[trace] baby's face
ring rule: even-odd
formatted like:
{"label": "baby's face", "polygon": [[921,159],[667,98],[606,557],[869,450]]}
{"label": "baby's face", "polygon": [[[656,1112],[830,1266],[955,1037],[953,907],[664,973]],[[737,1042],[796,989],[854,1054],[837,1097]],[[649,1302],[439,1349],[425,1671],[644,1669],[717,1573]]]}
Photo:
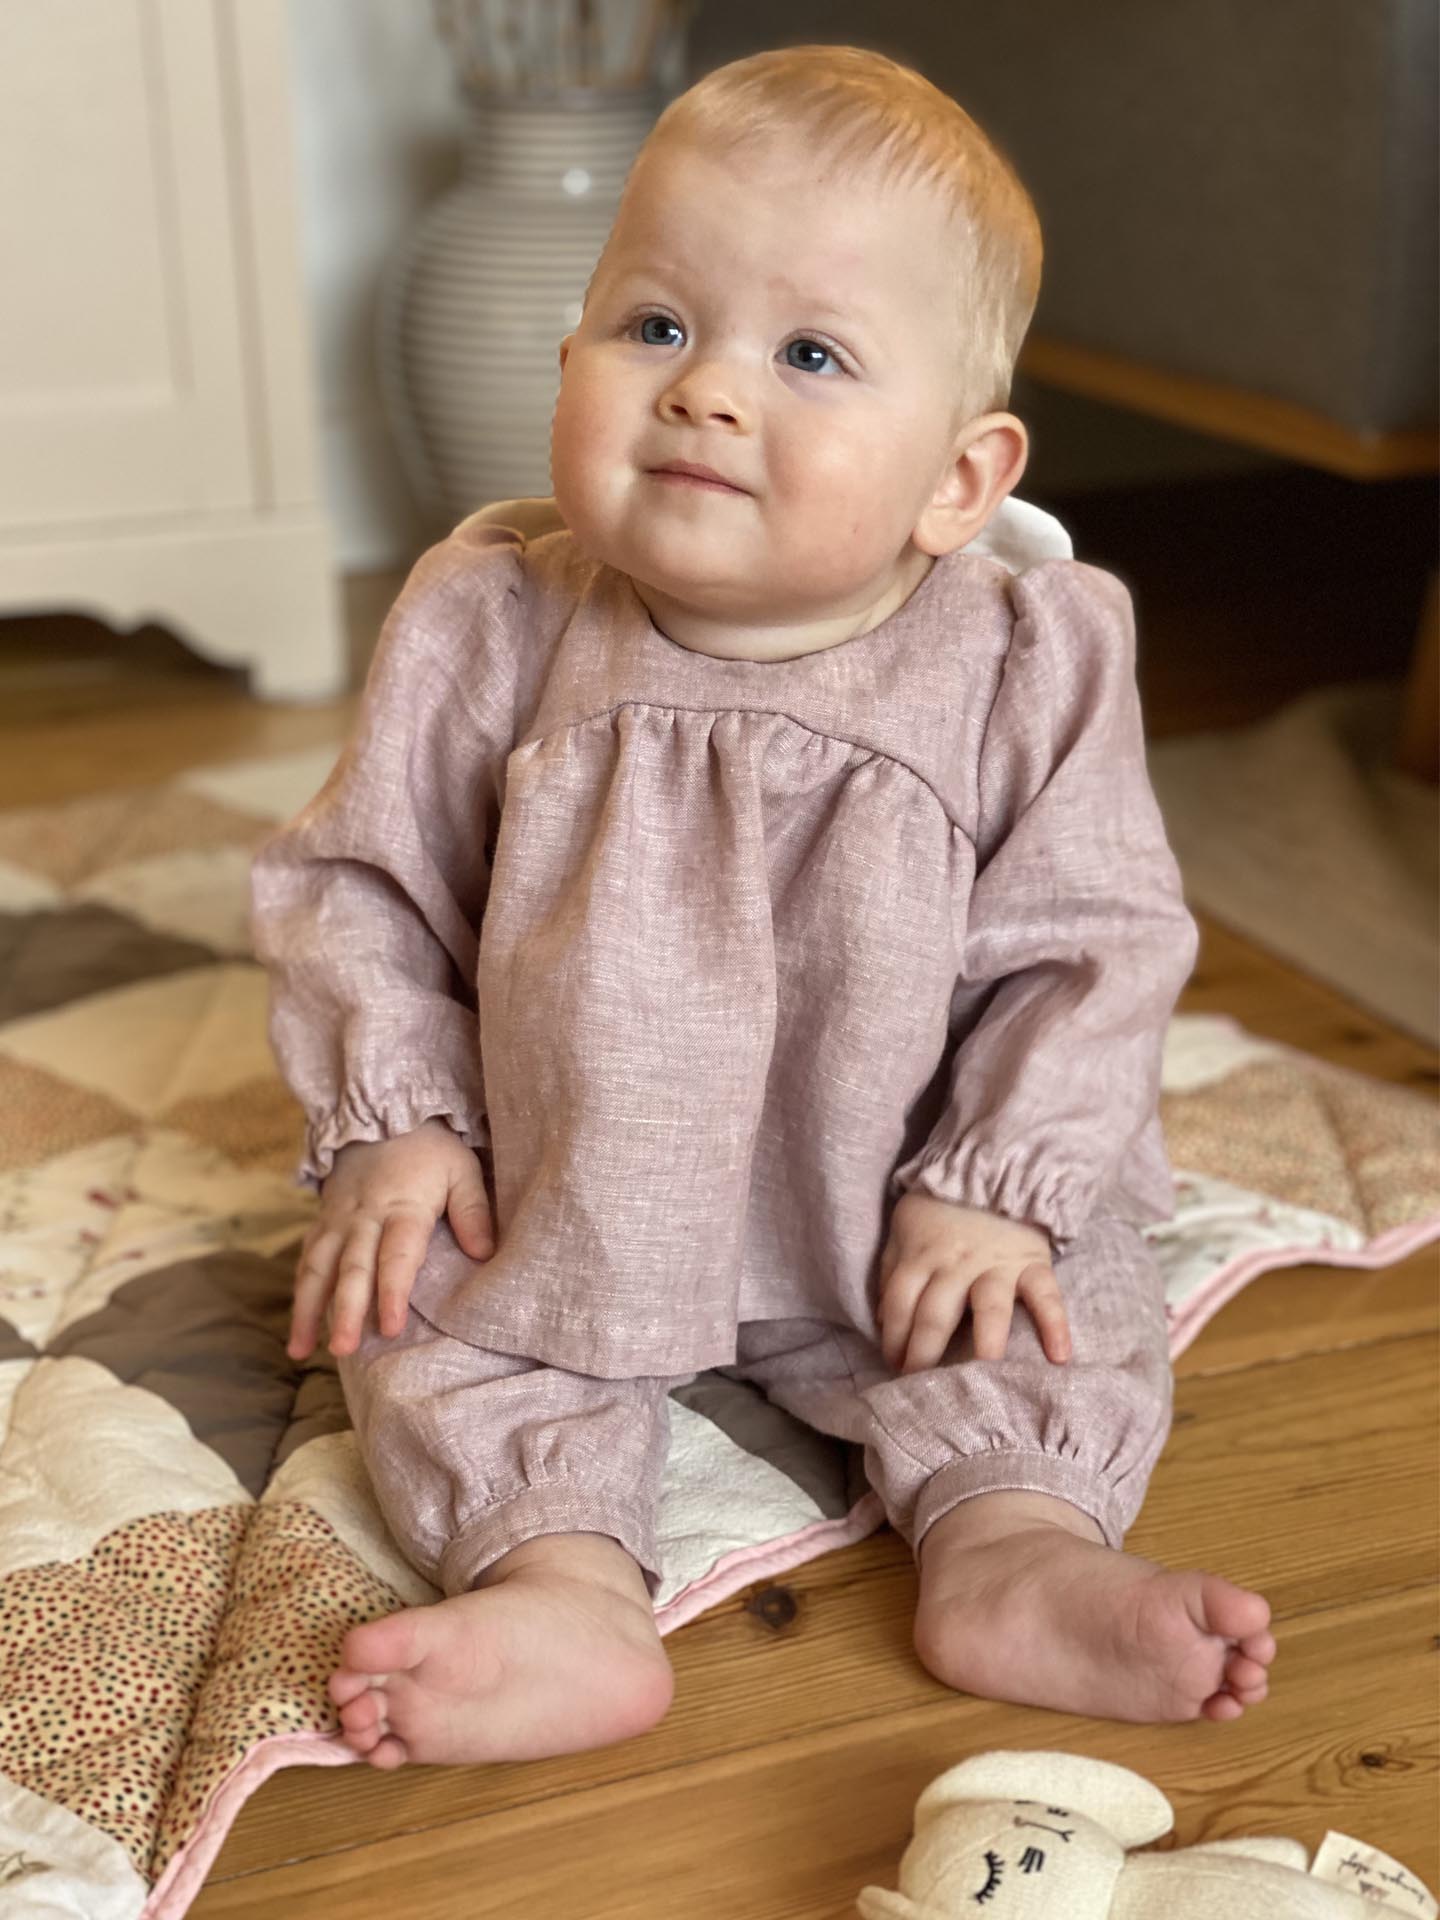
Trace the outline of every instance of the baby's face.
{"label": "baby's face", "polygon": [[[583,547],[672,599],[720,618],[793,623],[861,606],[915,558],[909,535],[946,470],[956,427],[960,366],[953,236],[929,191],[830,177],[794,145],[726,159],[679,143],[652,148],[632,183],[575,334],[566,342],[553,433],[553,483],[562,514]],[[676,475],[675,462],[711,468],[729,487]]]}

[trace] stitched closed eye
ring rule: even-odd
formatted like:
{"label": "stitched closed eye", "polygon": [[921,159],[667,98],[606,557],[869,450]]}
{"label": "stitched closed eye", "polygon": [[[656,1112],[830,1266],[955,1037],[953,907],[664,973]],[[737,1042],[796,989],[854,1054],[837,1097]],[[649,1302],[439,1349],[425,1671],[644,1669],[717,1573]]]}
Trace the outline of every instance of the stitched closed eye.
{"label": "stitched closed eye", "polygon": [[1003,1865],[1001,1857],[993,1852],[987,1851],[985,1858],[987,1869],[987,1878],[985,1884],[971,1896],[977,1905],[986,1903],[993,1897],[1001,1882]]}

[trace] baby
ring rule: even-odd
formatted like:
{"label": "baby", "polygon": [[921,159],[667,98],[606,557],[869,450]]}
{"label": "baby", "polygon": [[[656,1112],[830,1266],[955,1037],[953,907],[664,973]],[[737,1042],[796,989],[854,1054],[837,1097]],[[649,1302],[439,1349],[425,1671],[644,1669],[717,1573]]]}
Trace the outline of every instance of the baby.
{"label": "baby", "polygon": [[1120,1550],[1169,1427],[1170,1379],[1160,1281],[1138,1226],[1168,1215],[1172,1191],[1156,1114],[1162,1037],[1195,945],[1145,771],[1128,596],[1110,576],[1062,559],[1016,574],[967,550],[1023,474],[1026,430],[1003,406],[1039,280],[1040,236],[1027,194],[972,120],[915,72],[860,49],[801,46],[725,66],[671,104],[636,161],[576,329],[561,345],[552,476],[562,529],[537,537],[472,519],[420,561],[386,624],[355,736],[321,794],[258,856],[254,926],[273,981],[272,1040],[310,1122],[303,1175],[321,1194],[297,1275],[291,1355],[309,1355],[326,1317],[360,1442],[389,1526],[445,1599],[352,1629],[330,1687],[348,1743],[376,1766],[536,1757],[617,1741],[663,1717],[674,1682],[654,1621],[655,1515],[671,1388],[719,1365],[817,1429],[863,1445],[868,1478],[918,1559],[917,1655],[947,1685],[1005,1700],[1131,1720],[1230,1719],[1264,1697],[1274,1647],[1265,1600],[1210,1574],[1168,1571]]}

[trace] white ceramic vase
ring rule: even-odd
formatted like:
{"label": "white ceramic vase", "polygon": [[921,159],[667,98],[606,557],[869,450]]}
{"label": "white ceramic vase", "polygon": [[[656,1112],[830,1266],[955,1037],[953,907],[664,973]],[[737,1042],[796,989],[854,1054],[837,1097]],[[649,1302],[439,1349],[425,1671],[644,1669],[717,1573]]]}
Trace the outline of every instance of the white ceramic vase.
{"label": "white ceramic vase", "polygon": [[666,97],[659,90],[631,93],[597,89],[562,92],[539,99],[492,94],[470,98],[461,178],[423,217],[386,272],[380,304],[380,376],[387,412],[408,477],[433,530],[443,530],[491,499],[549,494],[549,429],[559,380],[558,343],[579,321],[582,297],[610,227],[627,171]]}

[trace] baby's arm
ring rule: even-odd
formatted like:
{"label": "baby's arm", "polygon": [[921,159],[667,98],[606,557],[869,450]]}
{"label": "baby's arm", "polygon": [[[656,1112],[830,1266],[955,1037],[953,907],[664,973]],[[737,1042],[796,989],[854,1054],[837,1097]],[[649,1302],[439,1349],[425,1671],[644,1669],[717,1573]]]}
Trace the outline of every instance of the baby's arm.
{"label": "baby's arm", "polygon": [[[1099,1213],[1138,1224],[1167,1217],[1174,1202],[1158,1119],[1161,1058],[1169,1015],[1194,959],[1195,934],[1147,775],[1128,594],[1118,581],[1087,566],[1053,562],[1012,582],[1016,624],[980,753],[975,880],[958,912],[963,934],[952,1013],[959,1034],[946,1107],[923,1148],[895,1171],[896,1221],[883,1260],[883,1297],[899,1327],[945,1261],[932,1260],[919,1286],[931,1238],[962,1250],[934,1305],[965,1292],[973,1311],[995,1293],[994,1328],[1017,1291],[1038,1322],[1048,1356],[1058,1358],[1050,1265]],[[901,1207],[902,1197],[920,1195],[950,1207],[950,1214]],[[978,1261],[988,1256],[1002,1277],[980,1289]],[[984,1240],[979,1252],[964,1251],[972,1232]]]}
{"label": "baby's arm", "polygon": [[490,879],[487,849],[498,833],[500,775],[514,743],[514,651],[508,618],[515,564],[509,553],[477,551],[457,534],[422,560],[390,614],[369,678],[355,735],[321,793],[258,853],[252,879],[254,947],[271,975],[271,1044],[308,1121],[301,1182],[321,1189],[320,1213],[305,1242],[290,1349],[298,1358],[312,1350],[325,1304],[333,1296],[335,1337],[349,1351],[377,1282],[387,1331],[403,1324],[403,1304],[437,1219],[447,1212],[462,1248],[476,1258],[490,1248],[489,1213],[476,1149],[488,1142],[475,990],[479,932]]}
{"label": "baby's arm", "polygon": [[972,1317],[975,1358],[996,1361],[1005,1355],[1017,1295],[1035,1319],[1047,1357],[1057,1364],[1071,1357],[1068,1318],[1051,1263],[1051,1246],[1045,1234],[1024,1224],[914,1191],[903,1194],[895,1206],[888,1243],[881,1260],[881,1347],[888,1364],[905,1373],[937,1365],[968,1308]]}

